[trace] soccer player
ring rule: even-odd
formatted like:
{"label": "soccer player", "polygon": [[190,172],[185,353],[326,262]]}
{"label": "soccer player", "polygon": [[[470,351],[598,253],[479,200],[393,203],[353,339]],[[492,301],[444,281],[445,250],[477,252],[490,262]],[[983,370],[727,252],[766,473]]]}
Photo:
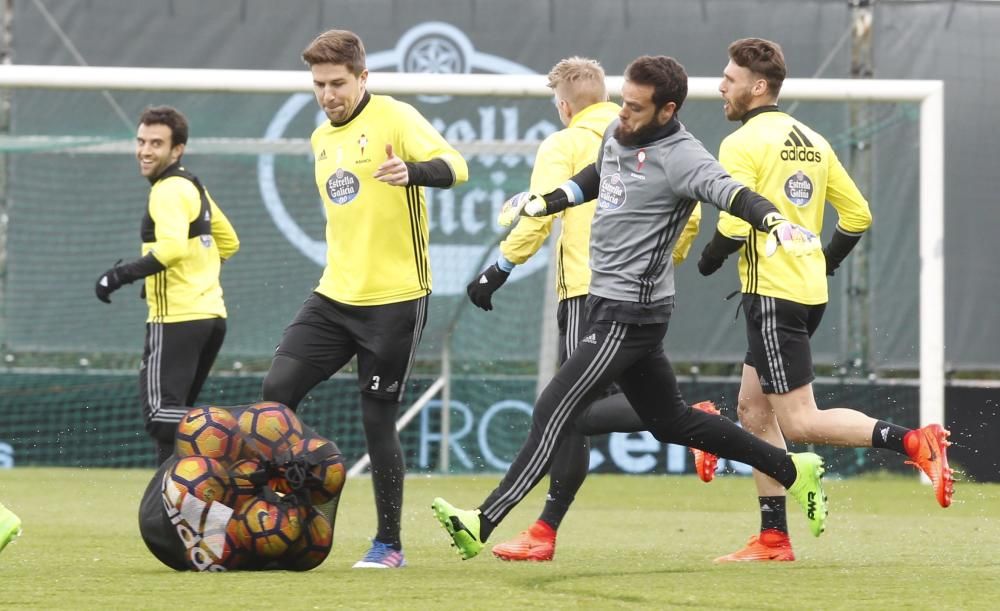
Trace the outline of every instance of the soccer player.
{"label": "soccer player", "polygon": [[423,187],[449,188],[468,180],[467,163],[413,107],[390,97],[368,93],[365,50],[361,39],[351,31],[331,30],[318,35],[301,54],[311,71],[316,101],[330,120],[317,127],[310,138],[315,161],[315,178],[326,212],[327,264],[318,285],[285,330],[263,384],[263,398],[296,408],[307,392],[342,368],[356,354],[362,421],[370,457],[378,527],[370,549],[354,568],[397,568],[405,565],[399,533],[405,468],[395,420],[426,317],[427,300],[431,290],[427,215]]}
{"label": "soccer player", "polygon": [[0,552],[21,533],[21,519],[13,512],[0,503]]}
{"label": "soccer player", "polygon": [[177,110],[167,105],[146,108],[139,118],[136,141],[136,153],[140,172],[152,185],[141,225],[142,257],[125,264],[117,264],[100,276],[95,287],[96,297],[110,304],[110,295],[126,284],[145,278],[143,291],[148,308],[144,349],[140,367],[139,384],[146,430],[156,443],[158,465],[172,455],[177,424],[194,403],[224,341],[227,316],[220,279],[221,264],[239,250],[238,237],[229,221],[196,176],[180,165],[188,137],[188,120]]}
{"label": "soccer player", "polygon": [[[905,455],[932,480],[938,503],[947,508],[953,493],[953,478],[947,462],[948,432],[936,423],[913,431],[846,408],[818,410],[811,383],[814,379],[809,340],[819,325],[828,299],[827,281],[871,224],[870,208],[825,138],[778,108],[777,101],[787,68],[779,44],[754,37],[733,42],[728,48],[729,58],[720,86],[726,118],[743,124],[723,141],[718,159],[734,178],[772,200],[784,216],[818,235],[823,227],[824,203],[829,200],[838,216],[835,233],[823,252],[796,258],[780,252],[769,258],[757,233],[747,223],[722,211],[715,234],[702,253],[698,266],[704,276],[720,268],[727,255],[740,249],[739,268],[748,343],[738,400],[739,419],[745,428],[774,445],[784,447],[784,436],[795,442],[888,449]],[[776,481],[754,470],[761,516],[761,531],[742,549],[716,561],[794,561],[786,523],[784,490]]]}
{"label": "soccer player", "polygon": [[[590,280],[589,255],[590,227],[596,203],[592,200],[551,216],[522,218],[500,246],[500,255],[497,261],[475,277],[467,287],[468,297],[478,308],[492,311],[492,296],[506,281],[513,268],[535,255],[549,234],[555,217],[562,217],[562,228],[556,248],[559,344],[559,363],[563,363],[575,349],[587,328],[584,310]],[[608,100],[604,70],[596,60],[571,56],[557,63],[548,74],[548,85],[554,92],[557,111],[565,128],[549,136],[539,145],[530,184],[530,191],[544,193],[553,190],[595,160],[606,128],[617,117],[620,107]],[[514,539],[494,546],[493,555],[505,560],[549,561],[553,558],[557,531],[585,478],[589,467],[589,440],[582,430],[592,434],[612,432],[636,432],[646,429],[620,390],[599,401],[580,417],[556,452],[551,468],[549,489],[543,511],[534,523]],[[675,267],[684,259],[698,230],[701,206],[696,206],[672,252]]]}
{"label": "soccer player", "polygon": [[517,194],[502,208],[500,224],[510,224],[518,214],[541,217],[598,198],[591,228],[587,340],[581,341],[538,398],[528,436],[500,484],[475,511],[458,509],[438,497],[431,506],[463,558],[477,556],[492,531],[543,477],[575,417],[608,383],[617,382],[648,429],[662,442],[683,444],[753,465],[777,479],[805,508],[812,532],[818,536],[825,528],[826,500],[821,486],[822,460],[815,454],[792,454],[752,436],[726,418],[691,408],[684,401],[662,345],[673,306],[673,265],[670,253],[697,201],[708,202],[751,222],[774,246],[804,256],[820,247],[816,237],[785,219],[770,202],[734,180],[675,117],[687,94],[687,73],[674,58],[642,56],[626,68],[622,111],[605,133],[597,159],[561,187],[544,195]]}

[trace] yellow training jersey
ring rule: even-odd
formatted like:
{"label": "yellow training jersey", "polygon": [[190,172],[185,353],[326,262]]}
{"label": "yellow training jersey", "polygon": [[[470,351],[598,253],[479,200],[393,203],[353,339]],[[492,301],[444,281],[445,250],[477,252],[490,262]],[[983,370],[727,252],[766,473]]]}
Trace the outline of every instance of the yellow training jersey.
{"label": "yellow training jersey", "polygon": [[[869,205],[838,159],[829,143],[819,134],[776,107],[767,107],[754,114],[721,143],[719,160],[732,177],[770,200],[785,217],[819,235],[823,225],[825,202],[829,201],[839,216],[838,227],[846,234],[861,234],[872,224]],[[739,270],[743,292],[780,298],[808,305],[827,303],[828,295],[824,256],[818,251],[802,257],[789,256],[781,247],[771,258],[765,255],[766,234],[752,229],[745,221],[726,213],[720,213],[718,231],[729,238],[746,240],[739,261]]]}
{"label": "yellow training jersey", "polygon": [[150,253],[167,269],[145,278],[145,294],[149,312],[146,322],[169,323],[220,317],[225,318],[227,314],[219,279],[221,262],[235,254],[239,247],[237,234],[228,220],[206,190],[203,194],[182,167],[168,171],[151,186],[146,217],[143,222],[142,255]]}
{"label": "yellow training jersey", "polygon": [[311,142],[315,160],[315,177],[326,213],[327,264],[316,291],[334,301],[354,305],[379,305],[416,299],[431,292],[431,278],[427,214],[423,188],[418,186],[396,187],[372,178],[376,170],[387,158],[386,145],[392,145],[394,155],[408,162],[422,162],[438,158],[450,165],[456,185],[468,180],[468,169],[465,161],[418,111],[411,106],[387,96],[371,95],[363,109],[345,124],[336,126],[327,121],[313,132]]}

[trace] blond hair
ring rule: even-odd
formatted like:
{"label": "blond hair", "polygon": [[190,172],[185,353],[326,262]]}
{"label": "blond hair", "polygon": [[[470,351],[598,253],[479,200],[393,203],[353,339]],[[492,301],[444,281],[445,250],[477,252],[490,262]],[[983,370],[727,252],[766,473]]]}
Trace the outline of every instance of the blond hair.
{"label": "blond hair", "polygon": [[605,73],[600,63],[595,60],[576,56],[560,60],[551,70],[548,75],[548,86],[560,97],[566,100],[576,112],[596,103],[607,101],[608,97],[605,81]]}

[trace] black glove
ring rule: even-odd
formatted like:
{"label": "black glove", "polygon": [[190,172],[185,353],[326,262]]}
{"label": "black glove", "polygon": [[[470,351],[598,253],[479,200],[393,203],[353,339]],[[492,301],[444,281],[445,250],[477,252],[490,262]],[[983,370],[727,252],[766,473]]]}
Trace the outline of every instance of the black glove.
{"label": "black glove", "polygon": [[121,266],[121,260],[117,261],[114,266],[103,274],[98,280],[95,286],[95,294],[102,302],[111,303],[109,295],[125,284],[130,284],[135,281],[165,270],[165,266],[156,259],[151,251],[140,258],[125,264]]}
{"label": "black glove", "polygon": [[826,275],[832,277],[843,261],[853,249],[859,241],[861,237],[862,233],[849,234],[845,233],[838,226],[836,231],[833,233],[831,241],[823,249],[826,265]]}
{"label": "black glove", "polygon": [[505,283],[509,276],[509,272],[504,271],[495,263],[478,274],[467,286],[467,293],[471,302],[478,307],[486,311],[491,311],[493,308],[491,299],[494,292],[498,289]]}
{"label": "black glove", "polygon": [[697,265],[699,272],[702,275],[707,277],[722,267],[725,260],[723,259],[714,259],[709,257],[704,251],[698,261]]}
{"label": "black glove", "polygon": [[101,275],[95,285],[95,294],[100,301],[111,304],[110,295],[121,287],[123,283],[119,274],[119,265],[122,261],[119,259],[112,267]]}
{"label": "black glove", "polygon": [[716,230],[711,240],[707,243],[702,252],[697,265],[700,273],[704,276],[708,276],[720,269],[723,264],[729,255],[739,250],[744,245],[743,241],[727,237],[717,230]]}

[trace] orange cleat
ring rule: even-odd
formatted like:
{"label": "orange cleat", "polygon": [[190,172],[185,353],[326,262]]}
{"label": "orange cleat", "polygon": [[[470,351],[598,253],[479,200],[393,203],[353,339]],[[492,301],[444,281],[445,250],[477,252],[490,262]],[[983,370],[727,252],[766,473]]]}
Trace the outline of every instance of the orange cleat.
{"label": "orange cleat", "polygon": [[[702,481],[707,483],[712,481],[717,467],[718,460],[718,456],[692,447],[690,449],[694,456],[695,465],[695,469],[699,477]],[[711,401],[701,401],[690,406],[694,409],[697,409],[710,414],[718,415],[721,413]]]}
{"label": "orange cleat", "polygon": [[556,531],[545,522],[538,520],[527,530],[522,532],[516,537],[510,541],[498,544],[492,548],[492,553],[498,558],[509,561],[549,561],[553,559],[556,537]]}
{"label": "orange cleat", "polygon": [[735,552],[715,559],[715,563],[742,562],[794,561],[795,557],[788,534],[775,529],[768,529],[751,537],[747,545],[742,549]]}
{"label": "orange cleat", "polygon": [[932,424],[910,431],[904,436],[904,447],[911,460],[905,462],[920,469],[930,480],[933,486],[938,503],[945,508],[950,506],[954,490],[953,469],[949,468],[947,457],[947,449],[952,443],[947,439],[950,435],[950,431],[937,424]]}

